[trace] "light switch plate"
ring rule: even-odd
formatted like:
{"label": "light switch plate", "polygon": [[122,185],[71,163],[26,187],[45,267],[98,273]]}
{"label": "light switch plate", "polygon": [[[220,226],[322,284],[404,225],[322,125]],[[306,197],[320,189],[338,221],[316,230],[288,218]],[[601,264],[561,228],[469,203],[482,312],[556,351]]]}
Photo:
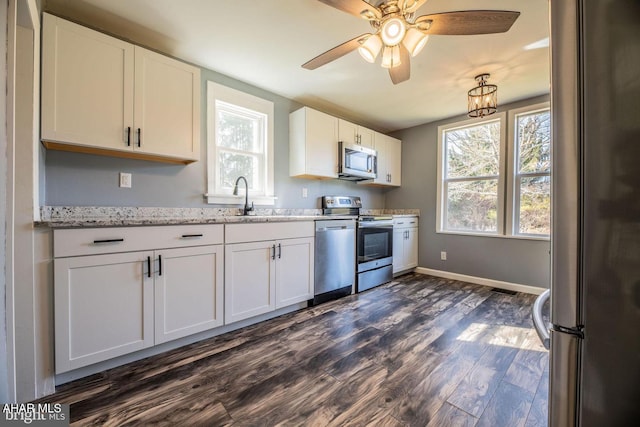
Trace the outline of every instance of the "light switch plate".
{"label": "light switch plate", "polygon": [[122,171],[119,175],[119,187],[124,188],[131,188],[132,186],[132,174],[130,173],[122,173]]}

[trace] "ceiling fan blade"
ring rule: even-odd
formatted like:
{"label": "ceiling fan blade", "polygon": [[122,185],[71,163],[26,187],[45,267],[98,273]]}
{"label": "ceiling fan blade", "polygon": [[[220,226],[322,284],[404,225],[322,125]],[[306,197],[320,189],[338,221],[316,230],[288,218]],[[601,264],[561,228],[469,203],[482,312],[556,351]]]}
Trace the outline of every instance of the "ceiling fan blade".
{"label": "ceiling fan blade", "polygon": [[389,73],[392,81],[394,85],[395,85],[410,79],[410,55],[408,51],[404,46],[405,45],[400,44],[400,65],[393,67],[389,69]]}
{"label": "ceiling fan blade", "polygon": [[303,68],[313,70],[339,58],[356,49],[371,35],[367,33],[359,36],[335,47],[321,54],[302,65]]}
{"label": "ceiling fan blade", "polygon": [[375,17],[375,19],[381,19],[381,12],[377,8],[363,0],[318,0],[321,2],[328,5],[345,12],[359,17],[365,17],[361,14],[364,10],[368,12],[367,15]]}
{"label": "ceiling fan blade", "polygon": [[415,21],[415,25],[429,21],[432,21],[431,26],[423,32],[430,35],[471,35],[500,33],[508,31],[520,14],[520,12],[508,11],[486,10],[473,10],[469,11],[461,11],[419,16]]}

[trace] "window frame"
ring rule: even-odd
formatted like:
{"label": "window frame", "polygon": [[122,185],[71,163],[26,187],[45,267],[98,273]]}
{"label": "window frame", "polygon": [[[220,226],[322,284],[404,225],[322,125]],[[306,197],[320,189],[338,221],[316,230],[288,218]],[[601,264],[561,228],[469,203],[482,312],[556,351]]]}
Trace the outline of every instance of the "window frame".
{"label": "window frame", "polygon": [[[505,166],[506,146],[505,142],[506,134],[506,130],[504,124],[506,113],[502,112],[491,116],[478,119],[474,118],[438,126],[438,145],[437,154],[438,158],[437,177],[438,184],[437,189],[436,233],[442,233],[487,236],[500,236],[504,234],[504,201],[505,193],[504,188]],[[485,179],[495,179],[493,175],[489,177],[455,178],[444,181],[444,177],[446,170],[446,161],[444,149],[444,132],[468,127],[478,126],[496,121],[500,123],[500,159],[498,167],[497,186],[498,190],[497,211],[497,227],[496,231],[492,232],[457,230],[452,230],[444,228],[444,222],[446,218],[446,212],[447,204],[442,202],[447,200],[445,187],[448,182],[452,181],[456,182],[478,180],[478,178]]]}
{"label": "window frame", "polygon": [[207,80],[207,189],[206,198],[208,204],[225,204],[236,205],[244,203],[244,186],[240,186],[242,190],[236,197],[232,193],[232,189],[219,188],[218,182],[218,155],[220,151],[230,151],[229,149],[219,148],[216,141],[217,131],[217,101],[246,110],[266,116],[263,147],[263,163],[259,166],[262,191],[249,190],[249,200],[257,205],[273,206],[275,202],[274,189],[274,102]]}
{"label": "window frame", "polygon": [[531,177],[548,176],[551,180],[551,169],[547,172],[532,172],[518,173],[519,166],[519,154],[517,145],[517,133],[518,129],[516,121],[519,116],[533,114],[548,111],[550,112],[550,102],[545,102],[509,110],[508,115],[509,137],[508,143],[509,159],[508,171],[510,179],[507,180],[507,209],[506,225],[507,235],[511,237],[518,238],[540,240],[549,240],[550,235],[519,233],[520,186],[516,182],[524,177]]}
{"label": "window frame", "polygon": [[[518,174],[518,154],[516,144],[516,138],[517,126],[515,121],[518,116],[550,110],[550,102],[543,102],[509,110],[486,117],[463,120],[438,126],[437,157],[436,233],[443,234],[468,235],[475,236],[505,238],[512,238],[526,240],[550,240],[550,235],[529,234],[519,233],[516,227],[519,227],[519,205],[520,198],[516,181],[522,177],[549,176],[552,181],[552,172],[530,172]],[[454,230],[446,229],[444,222],[446,218],[446,182],[444,178],[446,169],[446,161],[444,149],[444,132],[498,120],[499,120],[501,124],[500,131],[501,138],[500,155],[501,156],[498,187],[498,232],[492,232]]]}

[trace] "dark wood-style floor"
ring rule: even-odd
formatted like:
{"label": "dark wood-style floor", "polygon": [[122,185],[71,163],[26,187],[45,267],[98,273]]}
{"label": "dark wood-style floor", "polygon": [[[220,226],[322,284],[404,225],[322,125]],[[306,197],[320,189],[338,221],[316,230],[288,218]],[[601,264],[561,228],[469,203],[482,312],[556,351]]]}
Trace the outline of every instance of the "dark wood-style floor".
{"label": "dark wood-style floor", "polygon": [[546,426],[548,358],[532,327],[530,312],[535,296],[523,294],[509,295],[483,286],[409,273],[391,283],[360,294],[287,315],[61,386],[46,402],[71,403],[71,420],[73,425],[262,426],[343,426],[347,425],[396,426]]}

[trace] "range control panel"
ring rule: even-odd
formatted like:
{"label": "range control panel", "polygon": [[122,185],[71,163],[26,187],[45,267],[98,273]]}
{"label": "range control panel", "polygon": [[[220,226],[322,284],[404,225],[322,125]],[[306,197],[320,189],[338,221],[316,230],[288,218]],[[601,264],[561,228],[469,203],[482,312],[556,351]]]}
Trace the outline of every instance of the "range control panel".
{"label": "range control panel", "polygon": [[361,208],[362,206],[361,200],[359,196],[322,196],[322,208]]}

